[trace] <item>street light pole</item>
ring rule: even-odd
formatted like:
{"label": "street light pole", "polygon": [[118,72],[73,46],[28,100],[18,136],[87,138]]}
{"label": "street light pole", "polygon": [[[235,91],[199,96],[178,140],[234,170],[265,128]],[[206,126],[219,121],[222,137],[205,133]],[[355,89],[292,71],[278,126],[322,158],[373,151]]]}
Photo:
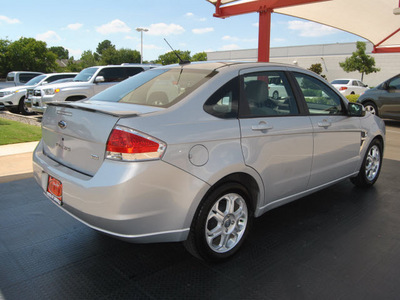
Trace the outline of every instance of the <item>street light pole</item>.
{"label": "street light pole", "polygon": [[141,65],[143,62],[143,32],[147,32],[149,30],[146,28],[139,27],[135,29],[137,30],[136,31],[140,32],[141,34]]}

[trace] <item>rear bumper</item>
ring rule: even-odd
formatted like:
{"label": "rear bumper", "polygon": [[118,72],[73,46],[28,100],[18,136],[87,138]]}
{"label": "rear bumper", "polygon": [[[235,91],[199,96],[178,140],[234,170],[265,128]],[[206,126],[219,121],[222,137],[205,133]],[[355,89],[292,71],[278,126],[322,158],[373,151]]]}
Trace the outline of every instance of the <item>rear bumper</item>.
{"label": "rear bumper", "polygon": [[198,205],[208,189],[209,185],[195,177],[173,166],[162,161],[135,162],[131,163],[105,160],[100,168],[93,177],[87,176],[61,165],[46,156],[43,152],[42,142],[40,142],[33,155],[33,161],[34,177],[45,192],[47,188],[48,174],[61,181],[63,186],[63,205],[59,207],[83,223],[94,229],[124,240],[141,243],[156,242],[182,241],[186,239],[189,232],[192,219]]}

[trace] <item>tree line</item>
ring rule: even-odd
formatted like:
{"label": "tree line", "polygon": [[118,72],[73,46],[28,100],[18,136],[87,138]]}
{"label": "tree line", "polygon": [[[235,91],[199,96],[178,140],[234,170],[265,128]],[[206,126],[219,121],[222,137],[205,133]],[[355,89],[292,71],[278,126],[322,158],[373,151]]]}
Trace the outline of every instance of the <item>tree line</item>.
{"label": "tree line", "polygon": [[[11,41],[7,39],[0,39],[0,77],[4,77],[8,72],[17,70],[30,71],[36,71],[45,73],[58,72],[78,72],[85,68],[97,65],[106,65],[128,63],[140,63],[140,51],[124,48],[118,49],[112,44],[110,40],[105,40],[99,43],[95,52],[88,50],[84,51],[79,60],[75,60],[74,57],[70,57],[68,50],[61,46],[47,47],[46,42],[40,41],[33,38],[28,38],[22,37],[16,41]],[[161,55],[155,61],[145,61],[144,63],[160,64],[164,65],[178,63],[179,61],[176,55],[172,51]],[[207,61],[207,56],[205,52],[196,53],[192,57],[189,51],[175,50],[183,60],[196,61]],[[56,60],[68,60],[65,67],[60,66]]]}

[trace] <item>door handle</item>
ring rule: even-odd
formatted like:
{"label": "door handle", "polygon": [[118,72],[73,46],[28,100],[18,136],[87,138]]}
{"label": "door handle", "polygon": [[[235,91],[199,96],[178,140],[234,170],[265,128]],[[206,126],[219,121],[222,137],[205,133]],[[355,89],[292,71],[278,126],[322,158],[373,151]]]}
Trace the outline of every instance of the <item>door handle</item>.
{"label": "door handle", "polygon": [[269,124],[264,122],[260,122],[258,125],[254,125],[251,127],[253,131],[263,131],[268,130],[273,128],[273,126]]}
{"label": "door handle", "polygon": [[331,126],[331,122],[325,119],[320,122],[318,122],[318,126],[321,127],[327,128]]}

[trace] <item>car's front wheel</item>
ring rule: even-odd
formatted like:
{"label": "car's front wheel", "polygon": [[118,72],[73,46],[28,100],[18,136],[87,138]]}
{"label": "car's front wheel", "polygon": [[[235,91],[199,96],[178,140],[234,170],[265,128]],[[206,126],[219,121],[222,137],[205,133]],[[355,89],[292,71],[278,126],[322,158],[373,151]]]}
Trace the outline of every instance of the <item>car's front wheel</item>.
{"label": "car's front wheel", "polygon": [[189,236],[184,244],[187,250],[193,255],[201,259],[208,261],[220,261],[228,258],[237,252],[248,234],[249,228],[252,222],[253,214],[250,204],[250,196],[246,189],[242,186],[236,183],[228,183],[216,189],[203,201],[193,222]]}
{"label": "car's front wheel", "polygon": [[376,139],[371,142],[366,153],[358,175],[355,177],[351,178],[352,183],[360,187],[368,187],[373,185],[377,180],[381,171],[383,155],[382,148],[382,144],[380,140]]}
{"label": "car's front wheel", "polygon": [[366,111],[370,112],[370,113],[378,116],[378,111],[376,105],[372,102],[366,102],[364,105]]}

